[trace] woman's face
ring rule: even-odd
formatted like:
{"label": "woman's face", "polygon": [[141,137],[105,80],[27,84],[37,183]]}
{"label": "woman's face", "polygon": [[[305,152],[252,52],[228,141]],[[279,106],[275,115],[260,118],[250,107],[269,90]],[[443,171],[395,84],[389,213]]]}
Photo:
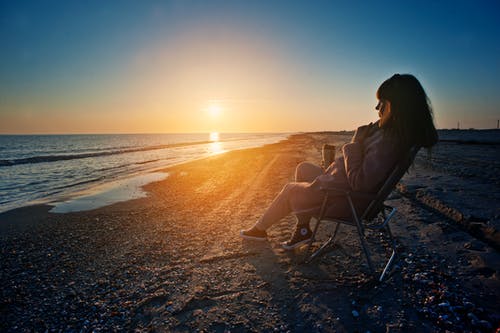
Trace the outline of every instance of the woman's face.
{"label": "woman's face", "polygon": [[378,114],[380,118],[379,125],[379,127],[383,127],[386,123],[387,124],[391,117],[391,105],[389,101],[388,100],[380,99],[375,109],[378,110]]}

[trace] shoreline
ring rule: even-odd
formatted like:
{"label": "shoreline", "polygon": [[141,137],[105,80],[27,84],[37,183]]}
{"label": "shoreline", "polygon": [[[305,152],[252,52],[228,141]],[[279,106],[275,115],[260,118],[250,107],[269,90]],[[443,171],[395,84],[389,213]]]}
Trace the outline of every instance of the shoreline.
{"label": "shoreline", "polygon": [[119,202],[123,202],[144,197],[148,195],[143,189],[144,186],[151,183],[161,181],[168,177],[168,173],[162,172],[147,172],[137,175],[133,175],[123,179],[103,184],[103,185],[88,189],[82,193],[76,193],[66,199],[50,201],[48,204],[54,207],[48,212],[55,213],[64,213],[85,211],[92,210],[108,206]]}
{"label": "shoreline", "polygon": [[[48,206],[36,206],[0,214],[0,258],[2,265],[0,303],[0,330],[9,332],[23,330],[84,330],[192,331],[198,329],[209,331],[359,331],[386,332],[460,330],[492,331],[500,324],[499,303],[499,253],[485,243],[449,223],[439,215],[422,208],[404,196],[397,195],[390,201],[399,211],[393,225],[393,231],[398,241],[401,258],[393,275],[385,284],[373,286],[368,276],[354,230],[341,228],[338,246],[316,262],[306,265],[300,263],[302,249],[290,252],[282,250],[280,243],[289,238],[295,222],[294,217],[288,217],[268,231],[269,241],[257,244],[240,240],[239,229],[250,227],[262,213],[285,183],[292,180],[294,167],[301,161],[321,162],[321,145],[328,142],[337,144],[350,138],[326,134],[308,133],[295,135],[285,141],[261,147],[233,151],[165,169],[169,178],[143,186],[148,196],[88,211],[62,214],[48,213]],[[429,190],[447,177],[418,165],[405,184]],[[374,234],[368,239],[378,257],[385,253]],[[22,223],[23,228],[6,228],[15,219]],[[472,192],[477,189],[465,182]]]}
{"label": "shoreline", "polygon": [[[163,134],[158,138],[154,135],[144,135],[142,145],[150,144],[153,146],[135,147],[129,146],[134,135],[123,135],[123,141],[106,144],[103,140],[111,135],[100,135],[101,138],[97,140],[95,135],[88,135],[87,141],[80,143],[71,141],[67,144],[82,145],[73,149],[75,154],[70,154],[71,150],[65,155],[54,154],[50,149],[33,157],[28,151],[22,150],[18,153],[21,164],[16,162],[15,154],[6,153],[7,159],[0,160],[0,175],[6,179],[1,189],[2,195],[0,207],[0,212],[4,212],[14,209],[35,204],[48,203],[57,200],[66,200],[67,198],[98,191],[99,189],[135,176],[160,170],[180,164],[196,160],[228,151],[252,147],[256,147],[283,140],[293,133],[259,133],[255,134],[229,133],[218,135],[212,140],[158,144],[163,140],[179,140],[200,139],[200,135],[206,136],[200,133],[191,135],[185,134]],[[43,171],[33,173],[31,161],[38,162],[47,161],[39,166]],[[88,145],[96,140],[95,145],[103,144],[102,150]],[[24,177],[17,180],[16,172],[23,173]],[[116,160],[116,156],[121,154],[127,155]],[[22,188],[22,195],[16,188]],[[62,144],[48,140],[52,144]],[[89,168],[83,167],[89,163]],[[82,137],[76,134],[75,138]]]}
{"label": "shoreline", "polygon": [[[52,211],[57,205],[75,201],[89,197],[92,199],[96,197],[101,199],[101,194],[110,190],[118,190],[120,193],[120,183],[124,182],[126,188],[128,180],[135,177],[142,178],[152,173],[158,173],[165,174],[167,178],[172,170],[182,169],[183,166],[214,158],[223,154],[263,148],[270,145],[278,145],[301,133],[292,133],[286,138],[276,142],[253,147],[243,148],[238,148],[192,159],[176,163],[162,167],[158,167],[142,172],[129,175],[125,177],[116,179],[103,183],[98,183],[93,186],[81,189],[61,195],[49,198],[43,198],[29,202],[25,205],[4,211],[0,211],[0,230],[6,230],[6,224],[10,230],[16,230],[16,224],[34,226],[27,222],[37,220],[36,215],[46,217],[50,214],[84,213],[96,210],[106,209],[110,206],[117,205],[125,205],[129,202],[149,196],[151,192],[146,189],[148,186],[163,180],[152,180],[139,185],[126,189],[131,193],[127,193],[122,196],[130,198],[123,200],[115,200],[111,198],[109,203],[100,205],[87,209],[77,210],[73,210],[66,212],[56,212]],[[146,195],[136,196],[133,192],[141,192]],[[335,135],[335,132],[328,132],[328,136]],[[106,200],[105,194],[103,199]]]}

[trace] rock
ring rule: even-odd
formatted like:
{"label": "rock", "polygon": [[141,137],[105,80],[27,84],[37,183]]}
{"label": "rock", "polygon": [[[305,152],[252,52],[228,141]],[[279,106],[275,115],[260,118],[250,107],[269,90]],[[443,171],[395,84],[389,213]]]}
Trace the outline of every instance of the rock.
{"label": "rock", "polygon": [[441,315],[437,318],[441,321],[443,321],[443,322],[448,320],[449,318],[449,316],[447,315]]}
{"label": "rock", "polygon": [[480,320],[477,322],[477,326],[478,326],[483,329],[487,330],[491,330],[493,327],[491,323],[485,320]]}
{"label": "rock", "polygon": [[195,309],[192,314],[195,317],[199,316],[203,314],[203,310],[201,309]]}
{"label": "rock", "polygon": [[351,312],[354,318],[355,316],[355,318],[359,317],[359,312],[355,310],[351,310],[353,311]]}
{"label": "rock", "polygon": [[463,302],[463,307],[468,311],[474,310],[475,306],[473,303],[466,301]]}
{"label": "rock", "polygon": [[468,242],[464,244],[464,248],[471,250],[477,251],[481,251],[481,252],[485,251],[485,245],[484,243],[480,241],[474,240],[475,241]]}
{"label": "rock", "polygon": [[479,321],[477,317],[474,313],[471,312],[467,314],[467,317],[473,322],[477,322]]}
{"label": "rock", "polygon": [[448,302],[441,302],[443,303],[439,303],[438,306],[439,307],[443,309],[450,310],[450,303]]}

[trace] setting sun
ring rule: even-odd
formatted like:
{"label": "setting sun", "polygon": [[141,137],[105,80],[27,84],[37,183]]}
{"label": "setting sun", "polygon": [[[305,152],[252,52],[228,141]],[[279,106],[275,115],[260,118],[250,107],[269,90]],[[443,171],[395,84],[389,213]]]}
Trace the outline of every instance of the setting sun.
{"label": "setting sun", "polygon": [[215,104],[210,104],[207,109],[208,114],[212,117],[216,117],[220,115],[222,110],[222,109],[219,105]]}

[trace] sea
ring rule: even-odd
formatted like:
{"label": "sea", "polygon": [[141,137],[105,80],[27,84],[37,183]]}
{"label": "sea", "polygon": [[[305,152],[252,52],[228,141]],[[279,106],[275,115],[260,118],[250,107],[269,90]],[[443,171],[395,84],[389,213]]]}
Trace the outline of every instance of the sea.
{"label": "sea", "polygon": [[[107,184],[122,184],[139,186],[145,183],[165,178],[169,175],[157,171],[166,167],[234,150],[261,146],[285,140],[291,133],[214,133],[178,134],[110,134],[88,135],[0,135],[0,213],[13,209],[33,204],[42,203],[63,202],[80,193],[89,193],[94,188],[101,188]],[[95,206],[82,205],[87,208]]]}

